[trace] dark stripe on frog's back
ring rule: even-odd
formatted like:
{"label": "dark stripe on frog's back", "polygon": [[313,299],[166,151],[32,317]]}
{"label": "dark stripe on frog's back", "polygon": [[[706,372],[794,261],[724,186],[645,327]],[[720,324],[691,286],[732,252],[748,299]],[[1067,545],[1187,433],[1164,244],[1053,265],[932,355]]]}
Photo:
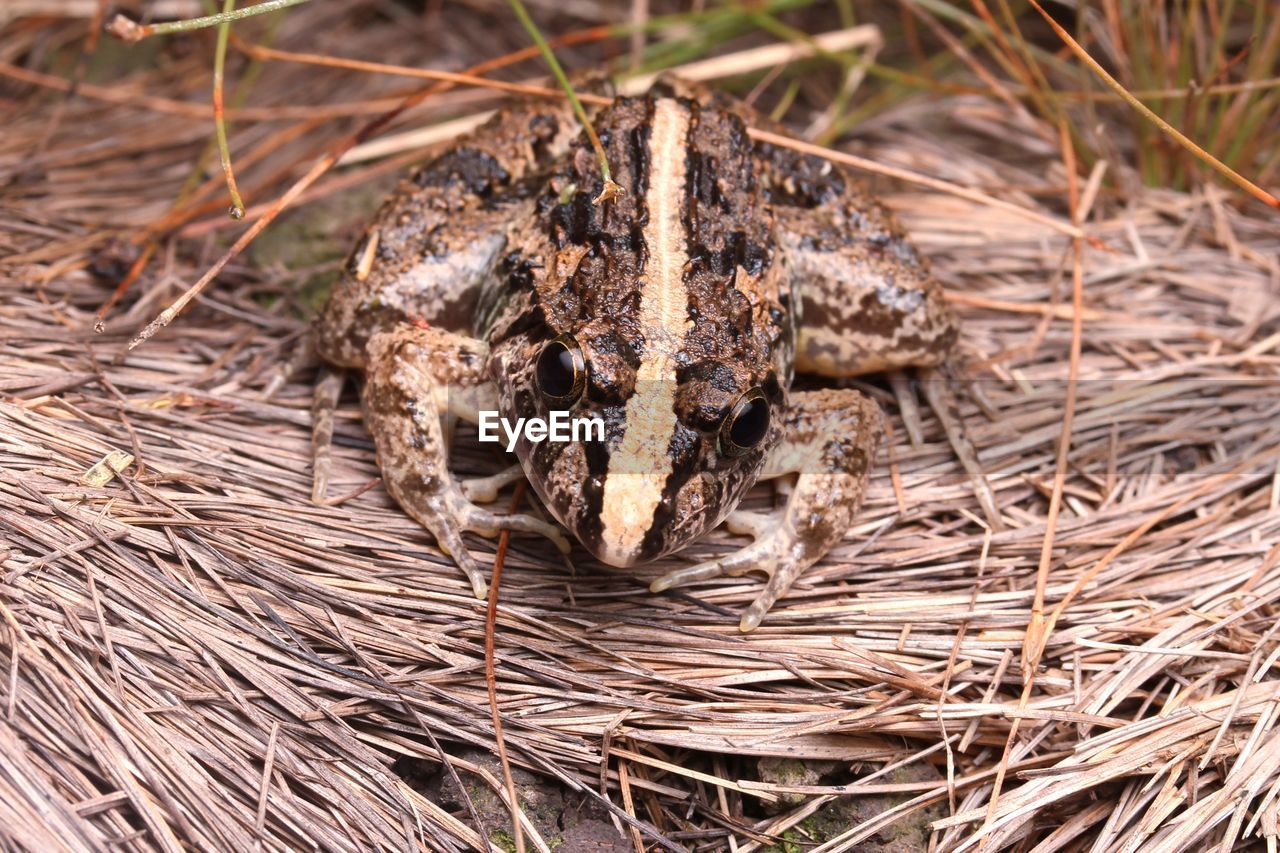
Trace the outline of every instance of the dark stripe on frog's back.
{"label": "dark stripe on frog's back", "polygon": [[[693,324],[685,343],[687,364],[709,359],[745,364],[752,373],[767,371],[770,350],[782,332],[768,309],[781,307],[781,296],[768,273],[773,262],[771,217],[761,195],[750,139],[742,119],[731,113],[690,102],[694,117],[688,140],[685,221],[690,261],[684,279],[689,299],[689,316]],[[762,301],[760,316],[755,318],[746,291],[756,289]]]}
{"label": "dark stripe on frog's back", "polygon": [[[593,317],[612,317],[629,338],[638,333],[639,289],[637,285],[648,257],[641,232],[649,217],[644,198],[652,162],[648,149],[654,105],[650,98],[624,98],[599,113],[594,124],[609,161],[613,179],[625,190],[621,195],[600,204],[593,203],[602,186],[598,159],[584,136],[576,142],[561,171],[553,179],[541,202],[552,243],[566,264],[581,256],[573,274],[563,281],[544,281],[540,290],[548,325],[560,332]],[[571,186],[576,189],[567,204],[560,204],[560,195]]]}
{"label": "dark stripe on frog's back", "polygon": [[[648,149],[654,106],[648,98],[621,98],[597,114],[594,124],[609,159],[613,179],[623,187],[625,194],[599,205],[592,203],[602,186],[597,156],[583,134],[576,139],[559,169],[549,179],[537,204],[541,231],[516,239],[518,249],[504,257],[500,269],[503,292],[494,303],[499,323],[492,328],[491,343],[497,344],[513,335],[527,334],[535,344],[561,332],[577,332],[593,318],[608,318],[620,334],[634,341],[639,331],[639,281],[647,259],[642,230],[649,217],[644,201],[652,162]],[[575,517],[565,519],[584,541],[598,541],[602,487],[608,465],[607,443],[590,443],[582,448],[544,442],[537,449],[539,469],[548,471],[559,462],[577,471],[586,468],[582,489],[570,505],[556,508]],[[623,400],[611,400],[608,406],[597,400],[594,408],[606,419],[607,431],[620,434]]]}
{"label": "dark stripe on frog's back", "polygon": [[[581,256],[574,274],[566,279],[537,281],[537,298],[548,326],[555,331],[569,330],[591,317],[611,316],[628,338],[638,339],[639,282],[648,260],[642,231],[649,218],[645,205],[652,161],[648,148],[655,104],[653,97],[620,98],[598,115],[595,123],[616,181],[626,190],[621,196],[599,205],[592,203],[602,181],[596,156],[584,137],[576,141],[563,169],[553,177],[539,204],[552,243],[564,260]],[[752,278],[761,276],[774,261],[770,248],[772,223],[762,199],[752,157],[752,145],[741,118],[717,108],[705,109],[693,100],[679,99],[692,116],[686,147],[686,195],[682,207],[690,264],[684,278],[689,293],[689,319],[700,325],[688,339],[690,359],[725,356],[756,361],[762,356],[761,341],[741,340],[740,330],[751,329],[745,297],[732,286],[739,266]],[[560,194],[571,185],[577,188],[566,204],[560,204]],[[768,295],[774,303],[781,297],[774,289]]]}
{"label": "dark stripe on frog's back", "polygon": [[[649,216],[645,200],[653,159],[649,149],[655,105],[649,98],[621,98],[597,116],[595,126],[610,165],[612,177],[624,190],[622,194],[598,205],[593,202],[602,185],[597,157],[585,138],[579,140],[560,178],[560,188],[573,184],[578,188],[570,204],[554,208],[551,219],[552,237],[558,248],[568,249],[570,257],[587,247],[574,273],[562,287],[548,313],[559,313],[561,325],[549,317],[553,327],[568,328],[595,318],[609,318],[620,338],[634,342],[640,338],[640,282],[649,256],[642,232]],[[599,412],[606,420],[606,441],[584,448],[588,478],[583,490],[578,535],[593,546],[600,541],[603,491],[610,456],[606,448],[620,441],[624,400],[615,400]]]}

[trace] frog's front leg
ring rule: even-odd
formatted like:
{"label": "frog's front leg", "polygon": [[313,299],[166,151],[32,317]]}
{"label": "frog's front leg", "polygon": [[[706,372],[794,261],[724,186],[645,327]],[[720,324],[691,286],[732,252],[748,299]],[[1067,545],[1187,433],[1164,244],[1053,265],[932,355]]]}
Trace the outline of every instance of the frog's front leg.
{"label": "frog's front leg", "polygon": [[492,537],[502,529],[544,535],[567,553],[570,545],[555,526],[527,514],[497,515],[473,504],[447,467],[448,433],[454,416],[474,422],[480,409],[496,409],[496,392],[484,372],[489,350],[484,342],[435,328],[404,325],[377,334],[371,339],[363,400],[367,425],[374,438],[380,467],[388,490],[405,511],[434,535],[441,550],[453,558],[469,579],[477,597],[486,595],[485,576],[461,538],[465,530]]}
{"label": "frog's front leg", "polygon": [[852,525],[862,499],[883,429],[883,417],[876,403],[854,389],[833,389],[792,393],[782,443],[773,451],[760,477],[764,479],[797,472],[799,476],[780,520],[764,525],[756,514],[730,515],[730,529],[755,536],[754,543],[720,559],[673,571],[656,580],[650,587],[655,592],[691,582],[727,575],[736,576],[756,569],[770,576],[764,589],[741,617],[740,628],[745,633],[757,627],[773,604],[788,591],[800,574],[824,555]]}

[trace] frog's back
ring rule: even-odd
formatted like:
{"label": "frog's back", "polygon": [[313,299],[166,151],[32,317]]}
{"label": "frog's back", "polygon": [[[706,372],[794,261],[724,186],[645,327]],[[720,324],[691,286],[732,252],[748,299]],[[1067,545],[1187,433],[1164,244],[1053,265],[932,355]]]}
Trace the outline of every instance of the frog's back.
{"label": "frog's back", "polygon": [[765,451],[778,439],[777,429],[748,455],[730,462],[720,458],[716,433],[736,403],[755,388],[776,408],[782,406],[790,379],[794,330],[787,280],[773,246],[773,218],[758,183],[752,145],[742,118],[730,111],[656,90],[643,97],[620,98],[599,113],[594,122],[620,195],[596,201],[604,185],[597,157],[586,139],[580,136],[541,194],[536,217],[512,234],[503,274],[494,278],[493,312],[485,323],[494,357],[490,364],[507,417],[541,416],[543,404],[528,373],[542,345],[558,335],[569,335],[590,365],[578,411],[604,420],[606,441],[599,446],[545,443],[524,450],[526,469],[553,472],[542,480],[584,483],[575,489],[540,489],[556,515],[603,559],[617,566],[643,561],[675,548],[707,529],[755,477]]}
{"label": "frog's back", "polygon": [[742,119],[732,111],[656,89],[647,96],[620,98],[599,113],[594,122],[615,181],[623,191],[611,199],[596,201],[603,184],[598,160],[584,133],[549,179],[528,227],[513,233],[503,272],[494,287],[507,292],[492,301],[504,303],[486,322],[495,344],[511,331],[527,329],[532,316],[547,326],[548,335],[608,330],[643,360],[643,355],[673,359],[682,370],[709,361],[739,364],[760,381],[771,371],[785,373],[792,336],[789,292],[773,247],[773,219],[758,182],[752,144]]}

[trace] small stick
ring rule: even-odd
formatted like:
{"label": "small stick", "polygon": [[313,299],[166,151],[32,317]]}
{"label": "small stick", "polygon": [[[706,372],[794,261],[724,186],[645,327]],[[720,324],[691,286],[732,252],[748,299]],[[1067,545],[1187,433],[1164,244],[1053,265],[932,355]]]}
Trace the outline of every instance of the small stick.
{"label": "small stick", "polygon": [[[229,214],[233,219],[241,219],[244,215],[245,206],[238,189],[231,163],[224,116],[223,89],[225,59],[231,18],[227,18],[219,25],[218,30],[213,73],[213,89],[212,98],[216,138],[223,170],[232,204]],[[224,0],[223,13],[225,17],[234,11],[235,0]]]}
{"label": "small stick", "polygon": [[263,771],[261,779],[260,792],[255,821],[255,828],[261,837],[264,830],[267,810],[270,781],[273,768],[280,726],[279,720],[273,720],[266,747]]}
{"label": "small stick", "polygon": [[204,17],[154,24],[139,24],[123,15],[118,14],[107,27],[107,31],[127,42],[134,43],[151,36],[177,32],[189,31],[223,24],[249,17],[271,12],[309,1],[307,0],[266,0],[257,5],[236,11],[226,10],[222,13]]}
{"label": "small stick", "polygon": [[[485,630],[485,676],[497,749],[507,791],[508,805],[511,812],[513,836],[517,853],[525,853],[525,843],[517,794],[506,749],[497,697],[495,655],[495,643],[497,600],[501,577],[510,535],[509,529],[502,529],[499,534],[487,604]],[[524,480],[516,483],[509,511],[515,512],[524,493]]]}
{"label": "small stick", "polygon": [[[1045,602],[1059,515],[1063,498],[1076,407],[1083,334],[1083,244],[1079,238],[1072,240],[1072,330],[1062,422],[1056,453],[1055,475],[1045,525],[1030,616],[1025,633],[1021,665],[1023,683],[1017,708],[1020,712],[1028,706],[1035,683],[1035,676],[1056,620],[1045,616]],[[1068,179],[1068,207],[1073,224],[1079,222],[1079,192],[1075,152],[1065,119],[1059,119],[1059,132],[1064,164]],[[997,807],[1021,723],[1021,717],[1015,717],[1012,722],[989,798],[983,830],[992,825],[997,813]]]}
{"label": "small stick", "polygon": [[[472,74],[432,69],[424,69],[370,61],[290,51],[253,44],[244,44],[241,48],[245,54],[256,59],[283,61],[411,78],[434,80],[528,96],[543,97],[560,97],[565,93],[559,88],[503,81]],[[602,99],[605,103],[611,99]]]}

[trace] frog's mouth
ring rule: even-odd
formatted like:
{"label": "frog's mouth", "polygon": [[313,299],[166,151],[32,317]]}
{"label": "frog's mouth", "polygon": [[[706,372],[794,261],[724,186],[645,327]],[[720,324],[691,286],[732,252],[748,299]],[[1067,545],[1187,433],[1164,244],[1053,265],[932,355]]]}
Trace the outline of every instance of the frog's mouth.
{"label": "frog's mouth", "polygon": [[717,526],[737,504],[750,479],[737,470],[708,468],[685,461],[688,467],[680,466],[673,472],[635,472],[626,470],[610,473],[604,485],[597,521],[581,540],[602,563],[617,567],[628,567],[658,559],[683,548]]}
{"label": "frog's mouth", "polygon": [[670,512],[663,506],[668,477],[665,472],[644,473],[625,471],[611,473],[606,478],[600,510],[600,534],[593,550],[596,557],[606,564],[617,567],[627,567],[653,559],[668,549],[662,529]]}
{"label": "frog's mouth", "polygon": [[[601,478],[590,477],[571,495],[553,492],[535,478],[530,481],[552,513],[596,559],[612,567],[625,568],[649,562],[680,548],[714,526],[718,518],[700,513],[690,515],[686,501],[676,502],[668,476],[657,473],[616,472]],[[676,512],[677,502],[685,511]]]}
{"label": "frog's mouth", "polygon": [[723,491],[720,479],[684,471],[634,471],[611,454],[582,445],[526,447],[517,448],[530,482],[548,509],[596,559],[612,567],[625,568],[652,561],[681,548],[720,522],[724,500],[737,498]]}

